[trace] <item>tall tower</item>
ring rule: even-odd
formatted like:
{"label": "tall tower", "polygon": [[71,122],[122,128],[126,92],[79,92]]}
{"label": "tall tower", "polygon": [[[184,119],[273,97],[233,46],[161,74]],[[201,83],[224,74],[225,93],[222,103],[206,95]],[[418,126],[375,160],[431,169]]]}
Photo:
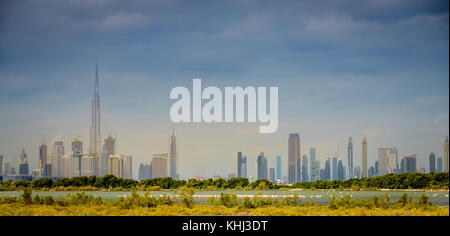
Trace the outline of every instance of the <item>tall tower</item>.
{"label": "tall tower", "polygon": [[169,157],[170,165],[170,176],[172,179],[176,179],[178,178],[177,173],[177,167],[176,160],[177,156],[176,147],[176,135],[174,130],[173,128],[173,132],[170,137],[170,159]]}
{"label": "tall tower", "polygon": [[444,143],[444,170],[445,172],[449,172],[449,141],[447,136]]}
{"label": "tall tower", "polygon": [[238,152],[237,155],[237,177],[240,178],[242,177],[242,152]]}
{"label": "tall tower", "polygon": [[289,134],[288,147],[288,182],[291,183],[300,182],[301,177],[300,176],[300,137],[298,133],[291,133],[293,134]]}
{"label": "tall tower", "polygon": [[74,138],[72,142],[72,153],[79,152],[81,154],[83,154],[83,150],[82,145],[83,147],[83,142],[77,137],[78,138]]}
{"label": "tall tower", "polygon": [[40,176],[47,176],[47,174],[46,167],[48,163],[47,152],[47,147],[45,139],[45,136],[42,142],[42,145],[39,146],[39,164]]}
{"label": "tall tower", "polygon": [[90,128],[90,141],[89,154],[97,156],[99,155],[101,147],[101,143],[100,122],[100,106],[99,89],[98,68],[98,63],[96,59],[95,83],[94,84],[94,98],[92,101],[92,124]]}
{"label": "tall tower", "polygon": [[348,167],[349,175],[349,179],[354,178],[353,171],[353,152],[352,137],[349,138],[348,149]]}
{"label": "tall tower", "polygon": [[[60,134],[52,140],[52,151],[50,165],[51,163],[51,176],[56,177],[61,177],[62,175],[62,157],[64,156],[65,152],[64,147],[63,140]],[[47,168],[47,172],[50,172],[48,170]]]}
{"label": "tall tower", "polygon": [[367,138],[364,134],[362,142],[362,176],[363,178],[368,177],[368,173],[367,158]]}

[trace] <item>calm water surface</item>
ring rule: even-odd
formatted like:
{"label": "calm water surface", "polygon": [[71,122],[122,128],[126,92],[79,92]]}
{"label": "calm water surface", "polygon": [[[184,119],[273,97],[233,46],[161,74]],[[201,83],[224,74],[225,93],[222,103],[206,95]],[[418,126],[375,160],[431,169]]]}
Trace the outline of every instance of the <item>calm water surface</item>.
{"label": "calm water surface", "polygon": [[[194,197],[196,199],[201,203],[205,202],[208,197],[215,196],[217,197],[221,193],[236,194],[239,198],[248,197],[252,197],[259,194],[263,197],[280,199],[287,196],[297,194],[302,202],[312,200],[318,203],[327,204],[330,196],[334,195],[338,198],[349,195],[354,199],[361,199],[359,198],[369,199],[375,196],[380,197],[384,196],[386,194],[390,195],[391,201],[396,201],[401,195],[405,193],[416,199],[423,193],[427,194],[430,198],[431,202],[438,205],[445,206],[449,205],[449,191],[441,192],[413,191],[341,191],[337,190],[333,191],[327,190],[318,190],[312,191],[300,190],[282,191],[278,190],[266,191],[233,191],[226,190],[222,191],[196,191]],[[112,199],[116,199],[121,196],[126,197],[130,195],[131,191],[86,191],[85,193],[96,197],[100,197],[106,200]],[[51,196],[55,198],[62,197],[67,197],[68,194],[75,194],[77,191],[57,191],[53,192],[45,191],[33,191],[33,195],[47,196]],[[176,197],[176,191],[148,191],[150,195],[159,197],[165,195]],[[0,191],[0,197],[8,196],[11,197],[19,197],[23,193],[20,191]],[[144,194],[146,191],[138,191],[139,194]]]}

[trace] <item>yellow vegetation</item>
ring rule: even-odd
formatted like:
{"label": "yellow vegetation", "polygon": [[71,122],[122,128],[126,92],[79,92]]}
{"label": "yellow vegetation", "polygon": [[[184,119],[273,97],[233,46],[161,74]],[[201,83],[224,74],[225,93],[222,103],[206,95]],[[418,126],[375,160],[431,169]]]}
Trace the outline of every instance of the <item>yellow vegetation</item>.
{"label": "yellow vegetation", "polygon": [[362,207],[348,209],[344,208],[332,209],[326,206],[268,206],[256,208],[245,208],[204,205],[195,205],[189,208],[181,204],[165,205],[159,205],[155,207],[135,207],[127,209],[118,206],[102,205],[98,205],[88,206],[84,205],[68,206],[46,205],[25,205],[21,203],[13,203],[11,204],[0,204],[0,215],[3,216],[167,216],[230,215],[275,216],[449,216],[449,207],[437,207],[432,210],[428,210],[419,208],[407,209],[409,208],[386,209],[378,208],[374,209],[370,209]]}

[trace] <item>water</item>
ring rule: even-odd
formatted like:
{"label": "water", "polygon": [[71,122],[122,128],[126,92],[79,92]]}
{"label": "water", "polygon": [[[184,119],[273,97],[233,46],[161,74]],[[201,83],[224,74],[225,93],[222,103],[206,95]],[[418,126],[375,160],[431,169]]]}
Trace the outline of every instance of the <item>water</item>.
{"label": "water", "polygon": [[[359,198],[369,199],[375,196],[380,197],[384,196],[386,194],[390,195],[390,201],[392,202],[397,200],[401,195],[405,193],[416,199],[423,193],[427,194],[432,202],[437,205],[444,206],[449,206],[449,191],[443,191],[436,192],[426,191],[353,191],[325,190],[313,190],[315,191],[299,190],[284,191],[276,190],[258,191],[254,190],[250,191],[238,191],[225,190],[221,191],[195,191],[194,198],[200,203],[204,203],[206,199],[213,196],[218,197],[221,193],[236,194],[239,198],[248,197],[252,197],[261,193],[261,197],[282,199],[283,197],[297,195],[301,201],[307,201],[312,200],[318,203],[327,204],[329,198],[333,195],[338,198],[348,195],[350,195],[352,199],[361,199]],[[132,191],[86,191],[85,193],[96,197],[100,197],[106,200],[115,199],[122,196],[126,197],[130,195]],[[51,196],[54,198],[65,197],[69,194],[75,194],[77,191],[33,191],[33,195],[47,196]],[[148,191],[149,195],[159,197],[164,195],[168,195],[175,198],[177,195],[176,191]],[[0,197],[20,197],[22,193],[21,191],[0,191]],[[138,191],[137,194],[144,194],[146,191]]]}

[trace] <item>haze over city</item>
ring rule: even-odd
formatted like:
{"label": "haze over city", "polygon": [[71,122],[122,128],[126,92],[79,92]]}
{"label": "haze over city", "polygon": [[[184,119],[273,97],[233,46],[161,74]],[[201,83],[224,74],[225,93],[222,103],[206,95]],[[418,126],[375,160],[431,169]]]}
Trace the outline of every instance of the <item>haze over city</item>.
{"label": "haze over city", "polygon": [[[354,166],[361,166],[361,145],[363,134],[367,135],[369,167],[374,164],[380,147],[396,147],[399,157],[417,153],[418,167],[428,168],[428,157],[431,152],[443,158],[443,142],[449,131],[449,62],[448,52],[449,32],[448,1],[343,1],[327,3],[327,7],[321,7],[313,1],[291,1],[287,3],[244,1],[229,1],[212,4],[207,0],[188,4],[184,1],[126,1],[70,1],[65,4],[49,0],[38,2],[1,1],[0,6],[0,115],[0,152],[16,166],[23,147],[28,154],[30,169],[38,168],[38,147],[45,135],[48,144],[60,131],[67,151],[73,138],[79,137],[89,149],[89,141],[96,56],[99,62],[99,69],[102,142],[109,133],[117,137],[118,152],[133,156],[133,176],[137,178],[139,164],[151,160],[153,154],[169,152],[169,136],[174,126],[177,136],[178,170],[181,178],[224,176],[236,172],[236,152],[243,152],[247,157],[249,175],[256,176],[256,157],[262,151],[268,159],[269,166],[274,168],[276,155],[282,155],[283,176],[287,176],[288,137],[290,133],[300,133],[301,155],[309,155],[309,148],[316,147],[318,160],[323,160],[331,153],[338,153],[346,166],[348,137],[353,137]],[[192,78],[201,78],[204,86],[250,86],[279,87],[279,130],[272,134],[259,134],[257,123],[222,123],[216,124],[194,123],[173,124],[169,117],[170,105],[169,92],[174,86],[192,87]]]}

